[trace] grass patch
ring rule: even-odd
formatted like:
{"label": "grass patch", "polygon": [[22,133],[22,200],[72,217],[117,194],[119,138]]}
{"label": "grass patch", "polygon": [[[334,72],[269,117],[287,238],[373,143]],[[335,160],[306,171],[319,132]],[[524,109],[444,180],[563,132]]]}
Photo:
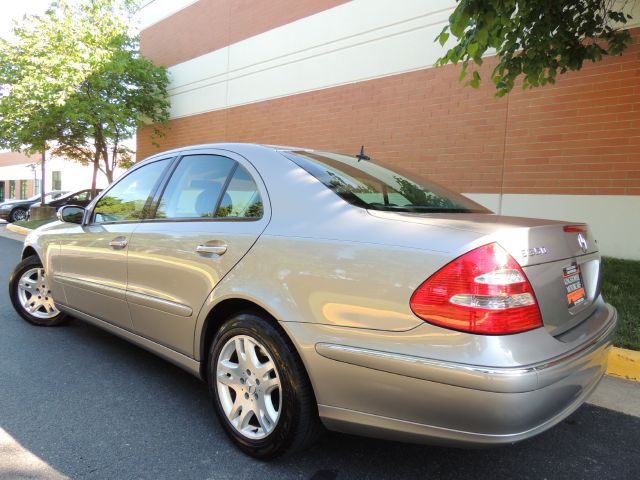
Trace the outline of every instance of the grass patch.
{"label": "grass patch", "polygon": [[26,228],[33,229],[37,228],[41,226],[52,222],[58,220],[55,218],[49,218],[47,219],[32,220],[24,221],[18,221],[14,223],[14,225]]}
{"label": "grass patch", "polygon": [[619,323],[614,344],[619,347],[636,350],[640,350],[640,261],[627,260],[605,257],[603,258],[604,274],[602,288],[602,292],[606,301],[616,307],[619,317]]}

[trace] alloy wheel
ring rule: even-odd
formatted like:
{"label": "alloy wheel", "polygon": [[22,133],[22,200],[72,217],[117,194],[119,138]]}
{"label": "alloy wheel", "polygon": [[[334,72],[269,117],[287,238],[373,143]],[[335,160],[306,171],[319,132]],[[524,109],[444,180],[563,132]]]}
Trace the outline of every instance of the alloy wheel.
{"label": "alloy wheel", "polygon": [[266,347],[250,336],[238,335],[229,339],[221,350],[216,366],[217,391],[221,406],[227,418],[236,431],[248,439],[257,440],[265,438],[274,430],[280,417],[282,401],[282,391],[280,377],[272,357]]}
{"label": "alloy wheel", "polygon": [[28,212],[23,209],[16,209],[11,215],[13,223],[14,222],[26,220],[28,215],[27,213]]}
{"label": "alloy wheel", "polygon": [[54,304],[47,276],[43,268],[31,268],[23,273],[19,280],[18,289],[18,298],[21,306],[26,312],[35,317],[42,319],[49,319],[54,317],[60,313]]}

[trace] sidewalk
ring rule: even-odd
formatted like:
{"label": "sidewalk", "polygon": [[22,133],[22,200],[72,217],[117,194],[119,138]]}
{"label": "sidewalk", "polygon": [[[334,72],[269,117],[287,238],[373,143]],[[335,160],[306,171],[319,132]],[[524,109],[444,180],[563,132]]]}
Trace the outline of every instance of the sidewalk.
{"label": "sidewalk", "polygon": [[588,400],[587,403],[600,407],[637,417],[640,417],[640,382],[626,380],[608,375],[605,375],[600,384]]}
{"label": "sidewalk", "polygon": [[18,241],[21,243],[24,241],[25,235],[14,232],[7,229],[7,225],[9,225],[7,222],[0,220],[0,237],[3,237]]}

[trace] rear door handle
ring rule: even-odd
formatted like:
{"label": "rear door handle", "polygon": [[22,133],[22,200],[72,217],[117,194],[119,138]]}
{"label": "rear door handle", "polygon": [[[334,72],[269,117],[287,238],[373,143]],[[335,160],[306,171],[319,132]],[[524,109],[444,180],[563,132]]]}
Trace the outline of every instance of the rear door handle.
{"label": "rear door handle", "polygon": [[117,237],[109,242],[109,246],[115,249],[121,249],[126,247],[128,243],[127,239],[122,237]]}
{"label": "rear door handle", "polygon": [[217,244],[213,245],[207,244],[201,244],[196,247],[196,252],[200,254],[210,254],[223,255],[227,250],[227,244]]}

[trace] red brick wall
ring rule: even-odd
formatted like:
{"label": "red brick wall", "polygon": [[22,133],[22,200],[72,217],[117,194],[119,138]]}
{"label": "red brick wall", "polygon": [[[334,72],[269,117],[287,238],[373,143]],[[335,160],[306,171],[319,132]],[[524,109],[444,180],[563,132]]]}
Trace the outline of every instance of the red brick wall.
{"label": "red brick wall", "polygon": [[148,129],[140,129],[138,136],[138,159],[171,148],[197,143],[237,141],[293,145],[355,153],[363,143],[369,154],[388,164],[420,172],[463,192],[493,193],[640,194],[640,29],[634,32],[634,45],[622,56],[587,65],[581,71],[560,76],[557,85],[526,91],[517,88],[505,98],[495,98],[493,86],[486,80],[494,62],[488,58],[483,68],[485,81],[479,90],[462,87],[458,80],[459,67],[451,66],[408,73],[172,120],[159,150],[151,145]]}
{"label": "red brick wall", "polygon": [[158,65],[171,66],[224,47],[255,35],[342,4],[348,0],[201,0],[146,29],[141,34],[141,51]]}
{"label": "red brick wall", "polygon": [[606,59],[600,63],[587,65],[582,71],[561,76],[556,86],[524,91],[517,89],[510,94],[505,156],[506,160],[504,193],[522,193],[613,194],[640,195],[640,29],[635,29],[633,47],[621,57]]}
{"label": "red brick wall", "polygon": [[0,155],[0,167],[4,166],[8,166],[22,164],[38,162],[40,159],[39,155],[29,156],[19,152],[2,152]]}

